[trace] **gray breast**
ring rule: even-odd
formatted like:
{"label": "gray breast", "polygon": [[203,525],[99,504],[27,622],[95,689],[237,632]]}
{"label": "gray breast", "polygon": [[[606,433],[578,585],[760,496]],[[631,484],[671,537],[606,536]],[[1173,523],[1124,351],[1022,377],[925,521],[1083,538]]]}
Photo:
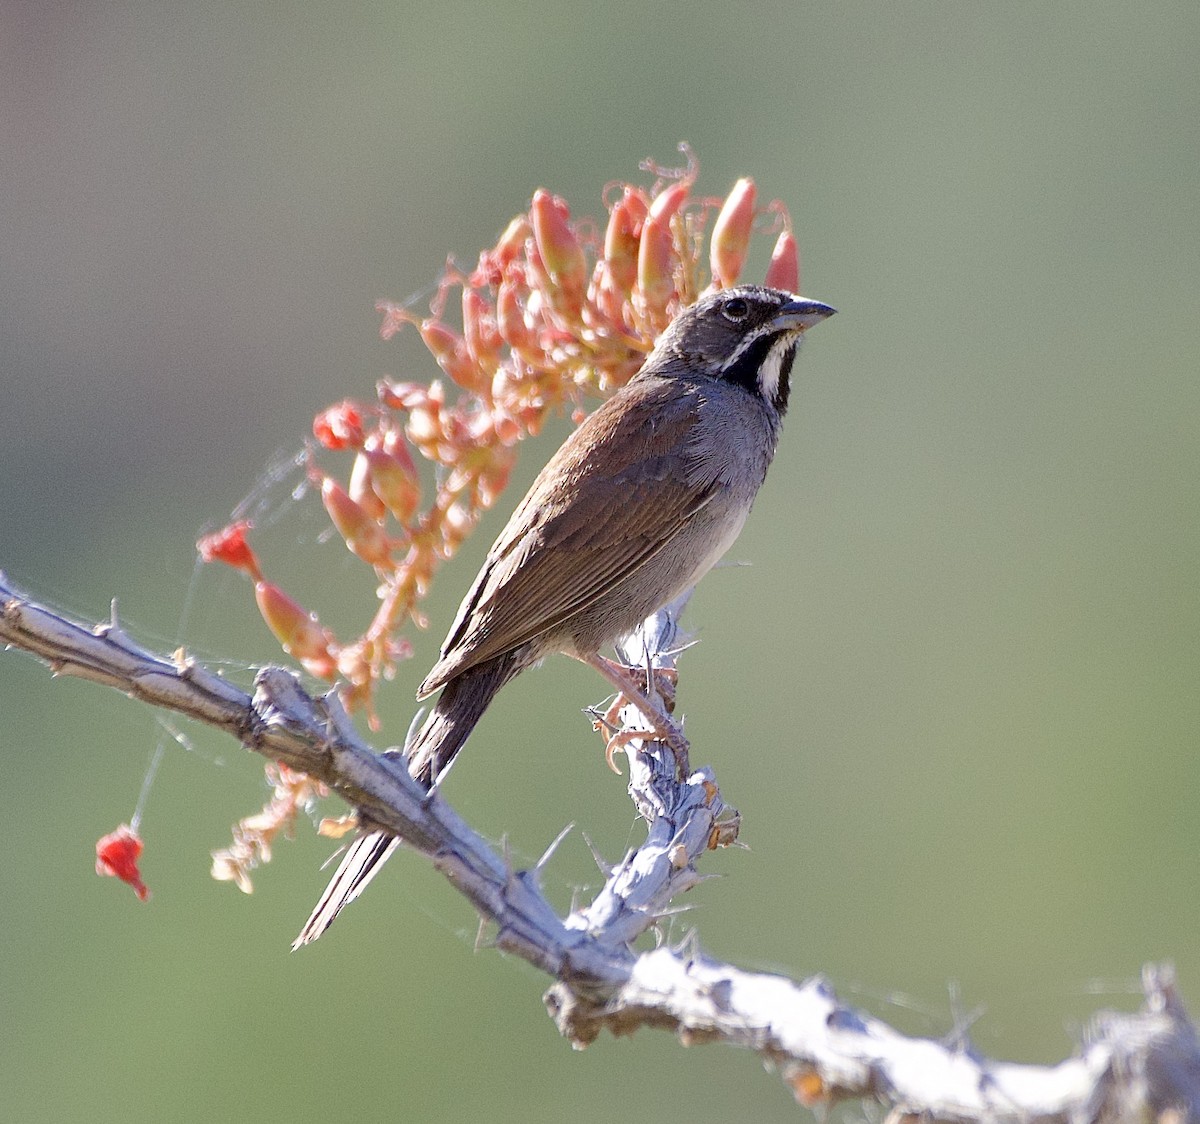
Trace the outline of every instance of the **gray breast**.
{"label": "gray breast", "polygon": [[631,632],[641,621],[691,587],[728,551],[740,532],[772,458],[777,441],[778,417],[762,401],[742,388],[706,379],[688,389],[700,398],[699,418],[685,446],[679,450],[678,482],[705,500],[657,553],[606,592],[602,598],[563,624],[564,640],[581,653],[594,652]]}

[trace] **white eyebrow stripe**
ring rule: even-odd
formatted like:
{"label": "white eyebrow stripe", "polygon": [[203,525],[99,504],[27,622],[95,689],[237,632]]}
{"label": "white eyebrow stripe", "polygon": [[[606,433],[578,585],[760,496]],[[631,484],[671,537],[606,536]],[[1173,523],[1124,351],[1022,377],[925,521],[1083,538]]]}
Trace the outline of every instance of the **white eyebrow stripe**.
{"label": "white eyebrow stripe", "polygon": [[746,350],[754,344],[765,334],[769,334],[772,329],[770,323],[762,326],[754,332],[743,338],[726,362],[723,369],[729,369],[739,360]]}

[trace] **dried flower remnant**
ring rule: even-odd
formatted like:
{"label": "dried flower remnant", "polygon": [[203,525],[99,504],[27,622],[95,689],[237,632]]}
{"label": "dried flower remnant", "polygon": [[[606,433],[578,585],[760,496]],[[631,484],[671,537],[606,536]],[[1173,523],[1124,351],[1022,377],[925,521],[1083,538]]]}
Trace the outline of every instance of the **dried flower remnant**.
{"label": "dried flower remnant", "polygon": [[266,777],[273,787],[273,798],[258,812],[241,820],[233,829],[233,841],[231,847],[213,853],[211,873],[215,880],[234,882],[244,893],[251,893],[253,889],[250,873],[257,865],[270,861],[272,844],[280,833],[290,837],[297,815],[312,806],[316,799],[327,794],[326,787],[303,774],[276,763],[266,765]]}

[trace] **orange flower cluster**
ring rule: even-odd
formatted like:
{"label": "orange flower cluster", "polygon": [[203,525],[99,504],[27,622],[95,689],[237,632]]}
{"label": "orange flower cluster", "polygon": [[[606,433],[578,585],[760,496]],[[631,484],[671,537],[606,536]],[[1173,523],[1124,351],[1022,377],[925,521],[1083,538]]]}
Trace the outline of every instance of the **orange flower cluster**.
{"label": "orange flower cluster", "polygon": [[[603,395],[628,382],[673,316],[709,286],[728,287],[739,279],[756,220],[766,213],[778,236],[766,283],[795,292],[798,287],[797,251],[786,210],[777,202],[758,209],[753,181],[741,178],[723,201],[694,195],[696,164],[689,151],[687,168],[669,172],[645,165],[658,179],[650,188],[624,183],[609,185],[607,223],[602,239],[593,224],[573,220],[565,201],[541,188],[469,274],[447,266],[427,317],[405,306],[381,304],[383,337],[414,327],[447,378],[430,383],[383,381],[372,404],[345,400],[317,414],[313,432],[321,448],[353,454],[345,484],[312,463],[309,473],[336,530],[351,552],[373,568],[379,580],[379,606],[361,637],[343,643],[270,580],[246,540],[249,524],[236,523],[200,541],[201,556],[234,566],[252,576],[260,614],[286,650],[316,677],[338,682],[346,705],[372,713],[374,690],[411,651],[399,632],[409,619],[424,626],[418,607],[442,561],[451,557],[507,484],[519,441],[539,431],[549,414],[570,405],[580,419],[584,395]],[[461,312],[455,325],[444,319],[453,289],[461,291]],[[436,474],[419,471],[414,454],[438,467]],[[711,220],[707,271],[702,248]]]}

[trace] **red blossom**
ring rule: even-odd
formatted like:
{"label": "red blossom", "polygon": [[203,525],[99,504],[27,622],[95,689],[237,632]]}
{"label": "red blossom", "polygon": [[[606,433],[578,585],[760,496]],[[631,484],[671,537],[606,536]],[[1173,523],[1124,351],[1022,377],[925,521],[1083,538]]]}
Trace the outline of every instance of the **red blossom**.
{"label": "red blossom", "polygon": [[143,841],[129,825],[122,824],[114,831],[100,838],[96,845],[96,871],[99,875],[116,877],[133,888],[139,900],[144,901],[150,899],[150,891],[142,881],[138,867],[138,859],[143,849]]}
{"label": "red blossom", "polygon": [[245,572],[258,581],[262,577],[258,559],[246,541],[246,533],[253,528],[251,522],[243,520],[232,523],[218,531],[203,536],[197,543],[197,548],[203,561],[208,562],[218,561]]}
{"label": "red blossom", "polygon": [[360,406],[348,399],[327,408],[316,416],[313,423],[313,433],[320,444],[329,450],[340,450],[360,447],[364,438],[363,418]]}

